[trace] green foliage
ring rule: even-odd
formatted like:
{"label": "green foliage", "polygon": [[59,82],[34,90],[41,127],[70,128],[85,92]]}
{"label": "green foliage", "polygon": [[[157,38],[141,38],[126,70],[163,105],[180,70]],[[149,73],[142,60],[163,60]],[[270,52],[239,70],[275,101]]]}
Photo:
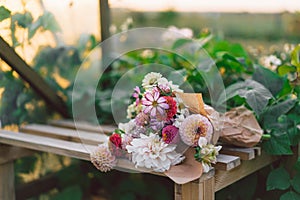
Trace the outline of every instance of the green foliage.
{"label": "green foliage", "polygon": [[288,200],[299,199],[300,195],[300,174],[299,172],[291,179],[288,172],[282,167],[281,167],[272,171],[269,175],[267,181],[267,190],[275,190],[273,189],[285,190],[290,189],[290,191],[288,191],[285,193],[281,195],[280,200]]}
{"label": "green foliage", "polygon": [[82,198],[82,193],[81,188],[77,185],[69,187],[68,187],[50,199],[55,200],[64,200],[68,199],[77,200],[81,200]]}
{"label": "green foliage", "polygon": [[290,187],[290,181],[288,172],[283,168],[282,167],[277,169],[276,169],[271,172],[268,177],[267,182],[267,190],[272,190],[277,189],[284,190]]}
{"label": "green foliage", "polygon": [[11,13],[12,12],[3,6],[0,6],[0,22],[10,17]]}

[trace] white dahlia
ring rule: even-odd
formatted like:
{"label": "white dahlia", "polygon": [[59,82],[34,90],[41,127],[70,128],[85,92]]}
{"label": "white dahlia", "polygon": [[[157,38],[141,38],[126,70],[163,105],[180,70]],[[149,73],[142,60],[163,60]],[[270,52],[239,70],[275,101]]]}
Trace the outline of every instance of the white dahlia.
{"label": "white dahlia", "polygon": [[149,72],[151,73],[146,74],[143,80],[142,81],[142,85],[145,89],[152,88],[154,84],[157,84],[158,80],[158,79],[162,78],[162,75],[159,73],[153,72]]}
{"label": "white dahlia", "polygon": [[182,141],[186,144],[190,146],[196,146],[198,145],[198,141],[200,137],[205,137],[210,144],[212,138],[213,132],[213,127],[211,123],[205,116],[198,114],[192,114],[184,119],[184,120],[179,128],[179,131]]}
{"label": "white dahlia", "polygon": [[175,151],[176,145],[172,144],[167,144],[160,139],[158,135],[152,133],[148,136],[141,134],[141,138],[134,138],[130,144],[126,146],[128,153],[132,153],[132,161],[136,167],[145,167],[149,169],[152,169],[157,172],[163,172],[169,169],[173,165],[180,163],[184,158],[181,154],[179,154]]}
{"label": "white dahlia", "polygon": [[96,168],[102,172],[106,172],[111,170],[116,164],[116,160],[115,156],[111,154],[107,145],[103,144],[99,145],[90,155],[91,162],[92,162]]}

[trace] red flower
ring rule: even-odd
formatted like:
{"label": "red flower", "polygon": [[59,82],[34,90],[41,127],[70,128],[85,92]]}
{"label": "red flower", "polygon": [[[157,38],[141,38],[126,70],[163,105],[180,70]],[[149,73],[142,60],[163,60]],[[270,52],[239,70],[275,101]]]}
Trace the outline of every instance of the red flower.
{"label": "red flower", "polygon": [[174,144],[178,142],[180,138],[179,137],[179,133],[178,135],[179,130],[178,128],[172,125],[169,125],[165,127],[162,130],[162,138],[165,143],[169,144],[171,144],[169,143]]}
{"label": "red flower", "polygon": [[122,144],[122,139],[120,134],[114,133],[109,137],[109,149],[113,155],[117,157],[121,157],[123,155]]}
{"label": "red flower", "polygon": [[165,100],[166,98],[166,102],[169,106],[169,109],[167,109],[167,120],[168,120],[172,119],[177,112],[177,107],[176,102],[173,97],[169,96],[164,96]]}
{"label": "red flower", "polygon": [[122,139],[120,134],[114,133],[109,137],[110,142],[116,146],[114,147],[121,148],[122,148]]}

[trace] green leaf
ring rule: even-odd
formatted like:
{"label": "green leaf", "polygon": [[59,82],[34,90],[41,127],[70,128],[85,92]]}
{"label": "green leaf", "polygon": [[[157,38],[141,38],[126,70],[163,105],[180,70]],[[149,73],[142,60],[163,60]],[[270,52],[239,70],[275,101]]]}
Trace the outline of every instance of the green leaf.
{"label": "green leaf", "polygon": [[5,6],[0,6],[0,22],[10,17],[11,15],[11,11],[4,7]]}
{"label": "green leaf", "polygon": [[81,189],[77,184],[76,186],[72,186],[65,189],[60,193],[59,193],[52,198],[54,200],[64,200],[68,199],[77,200],[81,200],[82,198],[82,193]]}
{"label": "green leaf", "polygon": [[289,173],[282,167],[276,169],[272,171],[271,171],[267,179],[267,191],[277,189],[284,190],[289,188],[290,186],[290,180]]}
{"label": "green leaf", "polygon": [[293,186],[294,190],[300,193],[300,173],[297,173],[291,181],[291,185]]}
{"label": "green leaf", "polygon": [[267,110],[262,114],[261,119],[262,121],[263,119],[264,127],[268,127],[272,126],[273,123],[277,123],[277,118],[284,114],[285,114],[294,107],[297,101],[297,99],[289,99],[282,102],[280,102],[267,108]]}
{"label": "green leaf", "polygon": [[299,43],[291,53],[291,64],[297,67],[297,70],[299,73],[300,69],[300,45]]}
{"label": "green leaf", "polygon": [[292,191],[291,191],[284,193],[280,198],[280,200],[299,200],[300,199],[300,195]]}
{"label": "green leaf", "polygon": [[49,12],[45,12],[41,17],[43,28],[46,30],[48,30],[54,33],[57,32],[61,31],[61,29],[53,14]]}
{"label": "green leaf", "polygon": [[278,72],[279,75],[282,76],[287,74],[296,72],[297,70],[295,66],[283,65],[281,66],[280,66],[277,68]]}
{"label": "green leaf", "polygon": [[276,96],[281,90],[283,86],[284,81],[282,77],[279,76],[279,75],[264,67],[259,66],[255,66],[255,71],[252,78],[256,81],[260,83],[266,87],[272,94],[274,96]]}
{"label": "green leaf", "polygon": [[278,132],[274,131],[275,132],[271,132],[271,138],[263,143],[263,146],[266,152],[272,155],[292,155],[293,153],[290,147],[291,144],[288,136],[286,132],[281,132],[283,131],[278,130]]}
{"label": "green leaf", "polygon": [[13,24],[14,22],[18,22],[16,23],[23,28],[26,28],[30,26],[33,20],[33,18],[31,14],[32,13],[26,12],[24,14],[18,13],[14,14],[12,17]]}
{"label": "green leaf", "polygon": [[181,39],[177,39],[174,43],[172,47],[172,49],[176,49],[181,47],[186,44],[189,43],[193,42],[193,40],[188,38],[179,38]]}
{"label": "green leaf", "polygon": [[253,80],[250,80],[250,79],[243,82],[239,82],[232,85],[226,88],[226,100],[227,100],[237,95],[246,99],[246,101],[256,114],[260,114],[264,109],[268,103],[269,99],[273,97],[269,90],[267,89],[261,84]]}
{"label": "green leaf", "polygon": [[295,167],[295,168],[299,173],[300,171],[300,157],[298,157],[297,161],[294,167]]}
{"label": "green leaf", "polygon": [[46,12],[41,16],[33,23],[29,26],[28,33],[28,38],[31,39],[35,34],[38,29],[41,28],[44,30],[48,30],[54,33],[57,32],[61,31],[61,30],[56,20],[55,19],[54,15],[49,12]]}

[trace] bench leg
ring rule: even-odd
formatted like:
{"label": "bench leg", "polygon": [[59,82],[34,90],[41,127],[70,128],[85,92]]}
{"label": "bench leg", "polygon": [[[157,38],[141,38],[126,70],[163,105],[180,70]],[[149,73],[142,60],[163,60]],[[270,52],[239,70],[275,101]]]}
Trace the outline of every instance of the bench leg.
{"label": "bench leg", "polygon": [[215,195],[214,192],[214,186],[215,182],[214,177],[212,177],[202,182],[194,181],[183,185],[175,184],[175,200],[214,200]]}
{"label": "bench leg", "polygon": [[14,165],[13,161],[9,161],[11,162],[8,162],[0,164],[0,199],[3,200],[14,200],[15,198],[14,177]]}

